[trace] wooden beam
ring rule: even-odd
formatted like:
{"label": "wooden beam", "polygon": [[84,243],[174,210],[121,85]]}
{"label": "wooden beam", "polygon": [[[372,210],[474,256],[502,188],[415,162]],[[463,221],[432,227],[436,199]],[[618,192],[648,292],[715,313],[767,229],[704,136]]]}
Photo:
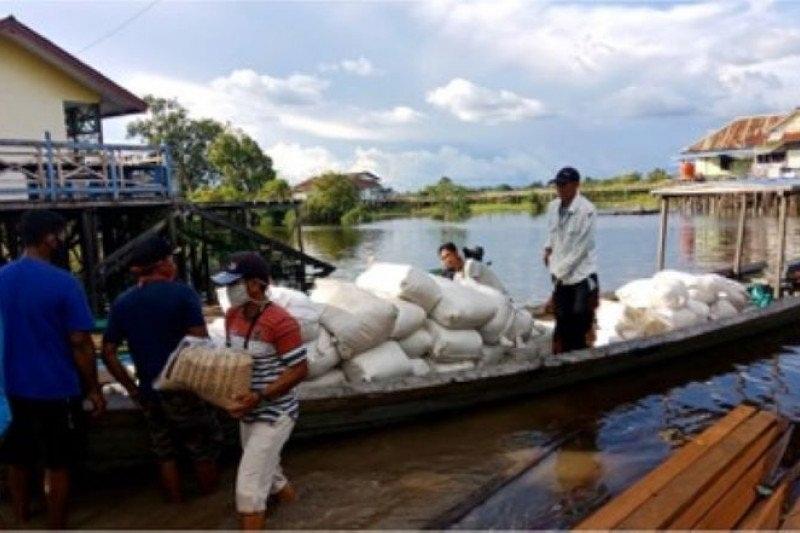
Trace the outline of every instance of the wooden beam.
{"label": "wooden beam", "polygon": [[734,274],[737,278],[741,275],[741,271],[743,258],[743,252],[747,204],[747,197],[744,193],[740,199],[740,203],[739,216],[737,230],[737,236],[733,269]]}
{"label": "wooden beam", "polygon": [[663,270],[665,265],[665,260],[666,242],[668,230],[668,221],[669,199],[666,197],[662,197],[660,201],[660,214],[659,237],[657,255],[657,271]]}
{"label": "wooden beam", "polygon": [[775,264],[774,282],[773,286],[775,298],[781,298],[781,289],[784,273],[786,241],[787,225],[787,195],[781,195],[779,201],[778,236],[778,246],[776,251]]}

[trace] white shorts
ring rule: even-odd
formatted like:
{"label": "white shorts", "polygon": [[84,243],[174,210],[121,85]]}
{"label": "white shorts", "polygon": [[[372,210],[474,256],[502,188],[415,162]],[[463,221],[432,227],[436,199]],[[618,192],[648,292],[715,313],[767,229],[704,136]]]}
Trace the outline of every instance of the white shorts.
{"label": "white shorts", "polygon": [[284,415],[272,424],[262,421],[248,423],[240,422],[240,434],[243,451],[237,474],[236,485],[236,506],[239,513],[248,514],[266,511],[267,498],[283,489],[289,483],[283,474],[280,464],[281,450],[291,434],[295,423],[288,415]]}

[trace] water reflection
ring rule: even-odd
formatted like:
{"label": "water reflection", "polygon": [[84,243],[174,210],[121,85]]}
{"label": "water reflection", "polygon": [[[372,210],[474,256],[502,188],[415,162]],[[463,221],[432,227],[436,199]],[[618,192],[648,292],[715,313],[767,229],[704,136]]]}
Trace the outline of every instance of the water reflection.
{"label": "water reflection", "polygon": [[694,366],[691,361],[681,360],[632,376],[621,376],[568,393],[576,406],[574,415],[564,419],[583,421],[580,434],[541,463],[467,515],[456,527],[473,529],[568,528],[633,483],[665,458],[674,448],[683,444],[739,403],[749,402],[766,409],[774,409],[793,421],[800,421],[800,330],[796,329],[782,334],[756,338],[705,353]]}

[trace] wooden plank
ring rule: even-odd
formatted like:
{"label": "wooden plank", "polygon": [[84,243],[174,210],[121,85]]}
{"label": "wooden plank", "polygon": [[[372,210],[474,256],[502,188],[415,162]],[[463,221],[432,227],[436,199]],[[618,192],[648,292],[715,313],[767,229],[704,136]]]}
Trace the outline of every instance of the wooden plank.
{"label": "wooden plank", "polygon": [[[700,520],[686,514],[670,526],[674,528],[711,529],[728,529],[733,528],[757,499],[756,487],[771,477],[777,467],[785,451],[791,433],[785,421],[774,428],[779,437],[776,441],[771,435],[767,435],[754,445],[736,466],[727,471],[720,478],[714,491],[705,491],[698,500],[699,507],[709,509]],[[708,501],[717,496],[713,493],[720,490],[723,495],[709,508]]]}
{"label": "wooden plank", "polygon": [[756,409],[750,406],[740,405],[670,456],[665,462],[578,525],[575,529],[609,529],[615,527],[695,461],[745,421],[756,413]]}
{"label": "wooden plank", "polygon": [[740,425],[725,438],[710,449],[702,458],[702,467],[695,463],[692,468],[685,469],[669,483],[622,522],[618,526],[624,529],[662,529],[668,526],[690,506],[697,497],[710,487],[723,471],[728,468],[762,435],[776,425],[776,416],[770,413],[759,412]]}
{"label": "wooden plank", "polygon": [[743,530],[774,530],[779,526],[781,511],[789,495],[792,479],[786,478],[777,486],[769,497],[758,502],[753,506],[738,525],[736,529]]}

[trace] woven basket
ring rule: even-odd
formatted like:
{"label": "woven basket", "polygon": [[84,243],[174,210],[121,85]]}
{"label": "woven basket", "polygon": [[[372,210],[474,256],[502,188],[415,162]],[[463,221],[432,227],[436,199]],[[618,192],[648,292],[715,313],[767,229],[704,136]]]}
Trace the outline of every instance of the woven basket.
{"label": "woven basket", "polygon": [[211,342],[187,338],[183,340],[170,357],[155,385],[159,390],[190,390],[203,399],[223,409],[229,409],[237,405],[234,398],[249,391],[251,386],[252,358],[249,354],[228,348],[214,346]]}

